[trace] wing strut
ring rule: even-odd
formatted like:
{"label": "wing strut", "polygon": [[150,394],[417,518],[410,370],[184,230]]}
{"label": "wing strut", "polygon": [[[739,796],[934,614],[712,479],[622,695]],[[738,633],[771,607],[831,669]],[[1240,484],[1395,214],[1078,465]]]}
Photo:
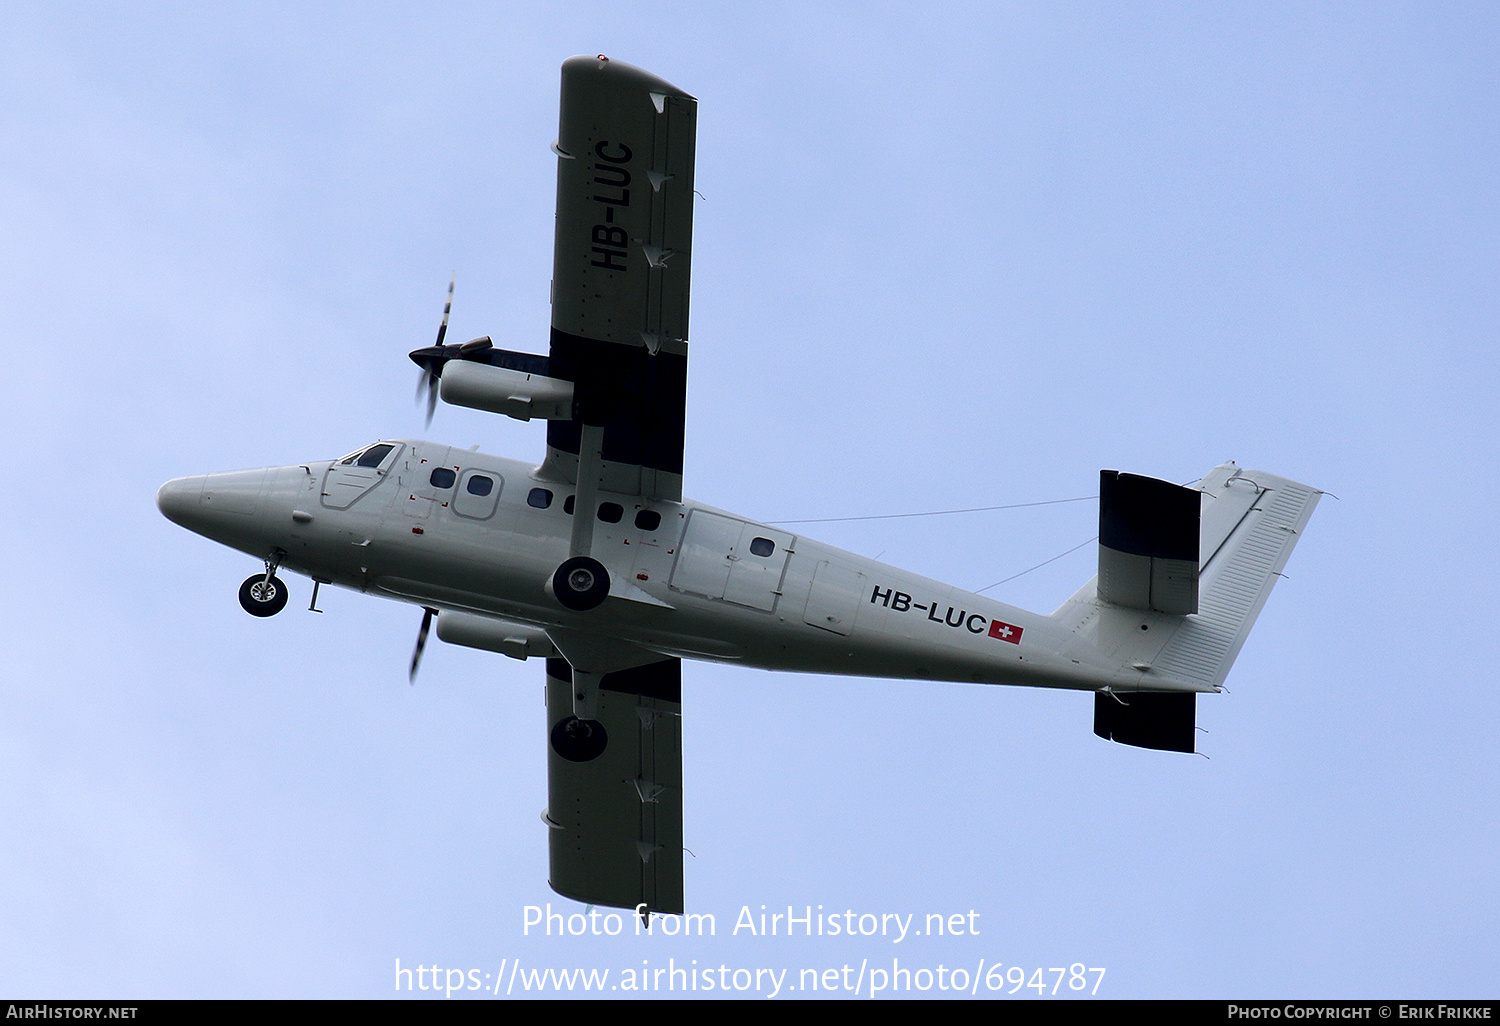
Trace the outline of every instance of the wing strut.
{"label": "wing strut", "polygon": [[574,511],[569,556],[592,556],[592,542],[598,502],[597,496],[602,465],[603,427],[584,422],[581,429]]}

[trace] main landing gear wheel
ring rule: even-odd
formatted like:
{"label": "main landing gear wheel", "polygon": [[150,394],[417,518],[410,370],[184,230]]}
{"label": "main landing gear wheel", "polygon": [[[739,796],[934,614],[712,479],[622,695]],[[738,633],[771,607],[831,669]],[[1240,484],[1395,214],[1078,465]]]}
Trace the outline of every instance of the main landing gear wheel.
{"label": "main landing gear wheel", "polygon": [[604,752],[608,743],[607,733],[602,723],[594,720],[584,720],[571,716],[557,723],[550,734],[551,745],[560,757],[573,762],[586,762],[594,759]]}
{"label": "main landing gear wheel", "polygon": [[287,604],[289,595],[285,584],[277,577],[273,575],[268,578],[264,573],[259,573],[245,580],[239,590],[239,601],[243,608],[252,615],[260,617],[268,617],[280,612]]}
{"label": "main landing gear wheel", "polygon": [[609,573],[599,561],[587,556],[574,556],[559,565],[552,578],[552,586],[555,596],[564,607],[576,611],[586,611],[598,607],[609,593]]}

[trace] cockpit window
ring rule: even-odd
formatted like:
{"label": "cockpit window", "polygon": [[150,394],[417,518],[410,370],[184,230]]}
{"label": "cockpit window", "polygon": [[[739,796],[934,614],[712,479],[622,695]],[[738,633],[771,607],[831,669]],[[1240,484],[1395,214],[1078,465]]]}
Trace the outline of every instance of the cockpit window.
{"label": "cockpit window", "polygon": [[358,458],[356,466],[368,468],[378,467],[395,447],[391,444],[378,444],[366,449]]}
{"label": "cockpit window", "polygon": [[380,468],[387,462],[393,462],[403,446],[399,443],[384,442],[365,446],[341,458],[331,466],[324,479],[321,502],[324,507],[332,509],[346,509],[380,484],[387,473]]}

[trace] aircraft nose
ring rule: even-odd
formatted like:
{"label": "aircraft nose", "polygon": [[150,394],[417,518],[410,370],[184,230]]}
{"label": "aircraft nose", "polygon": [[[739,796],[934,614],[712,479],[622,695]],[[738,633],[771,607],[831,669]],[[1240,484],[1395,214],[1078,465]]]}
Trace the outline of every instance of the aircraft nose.
{"label": "aircraft nose", "polygon": [[172,479],[160,487],[157,497],[158,508],[167,518],[180,526],[192,528],[190,520],[199,507],[205,478],[201,476]]}

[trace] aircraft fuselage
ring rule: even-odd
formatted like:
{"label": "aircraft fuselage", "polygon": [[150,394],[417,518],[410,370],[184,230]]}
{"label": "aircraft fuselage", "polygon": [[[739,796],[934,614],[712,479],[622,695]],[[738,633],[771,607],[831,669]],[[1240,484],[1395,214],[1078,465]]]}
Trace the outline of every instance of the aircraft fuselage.
{"label": "aircraft fuselage", "polygon": [[541,634],[573,633],[617,639],[662,655],[730,662],[772,670],[1085,689],[1139,687],[1139,674],[1112,663],[1057,621],[689,500],[669,502],[599,492],[592,552],[611,572],[610,599],[598,608],[578,613],[563,607],[550,591],[549,576],[569,552],[573,487],[539,477],[536,466],[430,442],[401,440],[382,455],[371,446],[346,459],[177,479],[163,486],[157,501],[168,518],[206,537],[320,581],[457,614],[494,619],[496,638],[512,623]]}

